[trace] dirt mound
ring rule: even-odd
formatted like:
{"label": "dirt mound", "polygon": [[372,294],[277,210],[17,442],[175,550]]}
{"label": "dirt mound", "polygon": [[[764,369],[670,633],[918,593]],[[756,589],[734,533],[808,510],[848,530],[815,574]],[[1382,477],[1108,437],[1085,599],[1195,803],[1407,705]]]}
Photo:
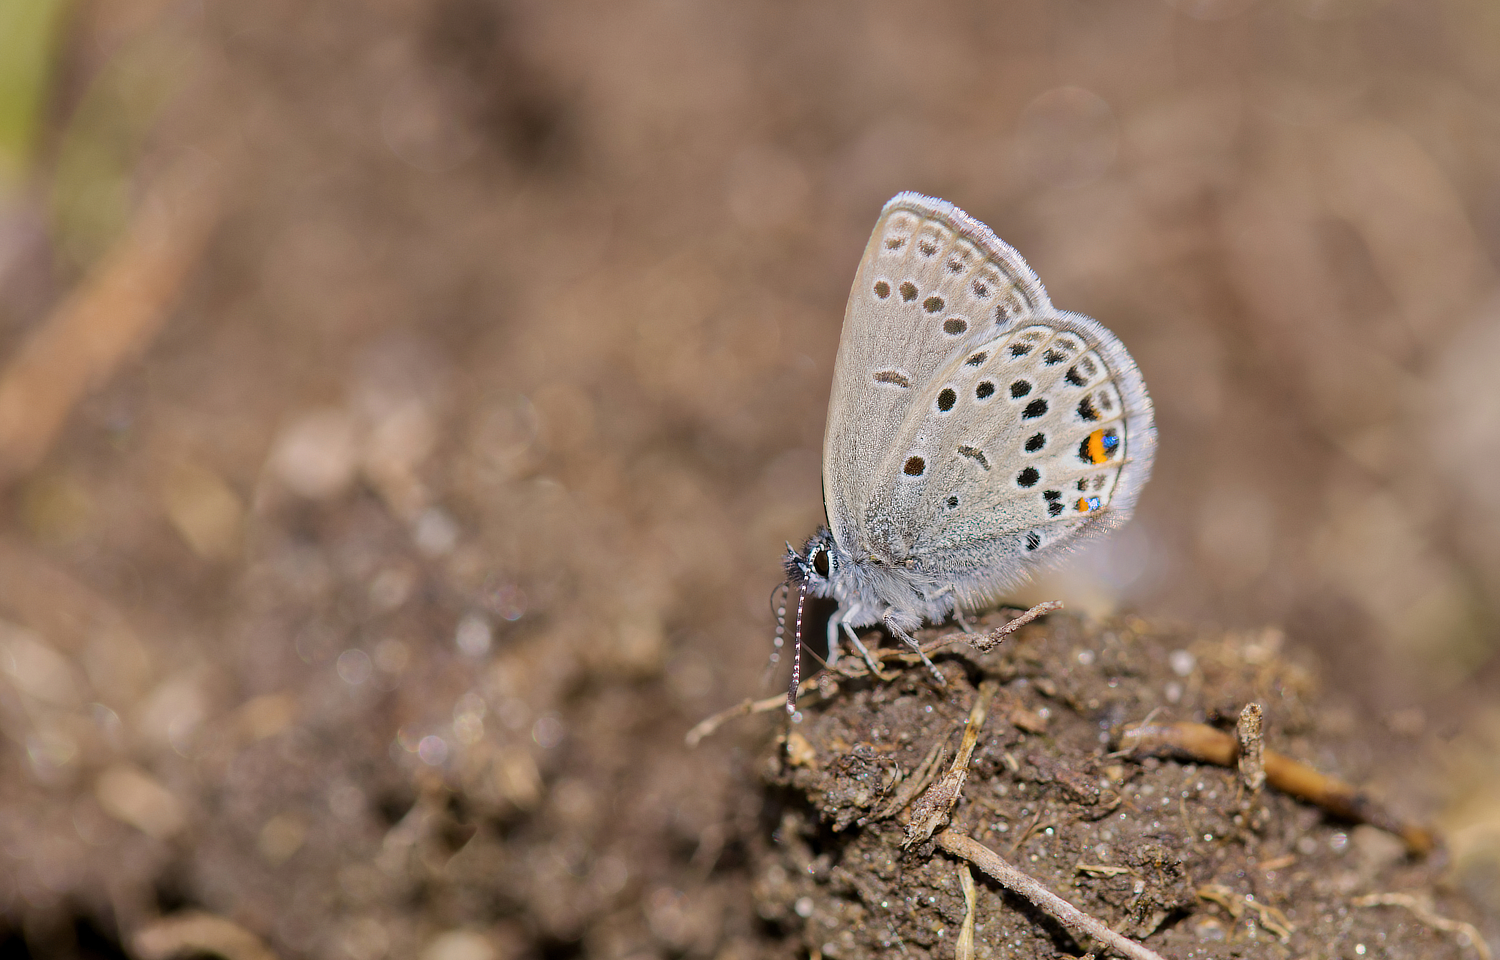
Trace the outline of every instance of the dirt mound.
{"label": "dirt mound", "polygon": [[[1211,635],[1164,631],[1134,617],[1090,626],[1076,618],[1053,614],[983,656],[959,644],[937,660],[949,686],[940,690],[920,665],[902,668],[890,681],[871,681],[861,665],[802,704],[803,719],[780,736],[764,767],[776,798],[756,854],[756,904],[800,950],[830,958],[952,957],[967,917],[973,924],[973,956],[1052,958],[1097,949],[1022,897],[973,870],[979,886],[971,907],[964,896],[966,861],[912,835],[924,791],[939,790],[976,701],[990,701],[947,833],[977,840],[1086,913],[1169,957],[1381,956],[1423,958],[1471,956],[1473,929],[1447,926],[1436,915],[1472,919],[1474,909],[1437,888],[1442,854],[1409,851],[1398,834],[1335,816],[1272,787],[1251,792],[1236,769],[1191,759],[1191,746],[1171,732],[1193,731],[1214,740],[1213,723],[1234,724],[1245,703],[1260,703],[1267,721],[1266,756],[1285,766],[1280,754],[1312,760],[1326,773],[1358,782],[1380,747],[1369,729],[1337,720],[1310,672],[1285,660],[1276,632]],[[1422,847],[1426,836],[1365,797],[1364,810]]]}

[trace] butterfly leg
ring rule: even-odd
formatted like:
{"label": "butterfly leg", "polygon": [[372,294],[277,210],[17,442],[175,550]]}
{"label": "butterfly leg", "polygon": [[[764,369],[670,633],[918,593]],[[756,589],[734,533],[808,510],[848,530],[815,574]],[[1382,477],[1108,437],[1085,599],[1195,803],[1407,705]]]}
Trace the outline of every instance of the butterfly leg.
{"label": "butterfly leg", "polygon": [[[918,655],[937,681],[939,686],[946,686],[946,681],[935,665],[921,648],[919,642],[907,632],[897,620],[896,614],[889,611],[884,619],[884,624],[888,631],[908,644]],[[916,627],[915,622],[911,626]]]}
{"label": "butterfly leg", "polygon": [[873,676],[885,677],[878,663],[853,630],[851,622],[861,611],[860,607],[852,605],[849,609],[836,612],[829,624],[830,638],[829,643],[830,657],[828,661],[830,668],[834,661],[834,652],[837,648],[837,628],[841,627],[863,659]]}
{"label": "butterfly leg", "polygon": [[826,668],[831,670],[835,665],[840,657],[839,638],[839,627],[845,612],[841,607],[827,622],[827,656],[824,664]]}
{"label": "butterfly leg", "polygon": [[[969,635],[974,635],[974,629],[955,600],[952,611],[952,615],[962,632]],[[932,594],[931,599],[935,599],[954,593],[953,588],[949,586],[943,588],[936,593]]]}

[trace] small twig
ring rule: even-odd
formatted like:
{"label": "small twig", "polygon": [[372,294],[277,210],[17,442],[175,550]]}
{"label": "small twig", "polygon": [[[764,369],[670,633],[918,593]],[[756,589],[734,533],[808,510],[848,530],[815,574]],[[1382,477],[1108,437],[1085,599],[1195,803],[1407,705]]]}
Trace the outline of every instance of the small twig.
{"label": "small twig", "polygon": [[970,867],[966,862],[959,869],[959,878],[966,905],[966,912],[955,947],[955,960],[975,960],[975,936],[977,897],[977,890]]}
{"label": "small twig", "polygon": [[1063,608],[1064,604],[1060,601],[1045,601],[1035,605],[1001,626],[985,634],[975,635],[968,638],[967,642],[976,649],[983,653],[991,650],[1020,628],[1047,614]]}
{"label": "small twig", "polygon": [[946,748],[946,738],[941,738],[933,746],[918,766],[908,778],[898,786],[895,792],[870,815],[870,820],[879,820],[894,816],[906,808],[936,779]]}
{"label": "small twig", "polygon": [[1444,917],[1435,913],[1426,903],[1411,894],[1385,893],[1355,898],[1352,902],[1355,907],[1366,908],[1380,906],[1398,906],[1409,910],[1419,922],[1441,931],[1455,935],[1461,946],[1467,944],[1481,960],[1492,960],[1492,954],[1482,934],[1473,924]]}
{"label": "small twig", "polygon": [[1040,824],[1045,811],[1040,806],[1027,828],[1019,834],[1013,842],[1011,850],[1013,855],[1019,853],[1021,847],[1024,843],[1030,837]]}
{"label": "small twig", "polygon": [[1291,922],[1284,912],[1273,906],[1256,901],[1249,901],[1248,905],[1257,912],[1261,926],[1276,935],[1281,942],[1285,943],[1290,940],[1293,929]]}
{"label": "small twig", "polygon": [[167,320],[219,219],[218,180],[196,156],[167,171],[158,181],[122,236],[91,269],[86,279],[29,334],[0,371],[0,485],[8,484],[30,472],[45,456],[68,417],[83,397],[102,386],[128,359],[145,349]]}
{"label": "small twig", "polygon": [[145,960],[166,960],[171,957],[207,954],[224,957],[228,960],[277,960],[277,956],[254,934],[226,918],[202,912],[191,911],[160,918],[146,925],[132,936],[133,952]]}
{"label": "small twig", "polygon": [[1293,931],[1292,923],[1281,910],[1245,895],[1238,894],[1223,885],[1212,884],[1195,890],[1196,896],[1200,899],[1218,904],[1228,912],[1234,921],[1238,921],[1247,907],[1255,911],[1262,927],[1276,936],[1283,943],[1288,942]]}
{"label": "small twig", "polygon": [[[1400,837],[1411,854],[1424,855],[1436,848],[1437,840],[1431,831],[1419,825],[1402,820],[1377,801],[1352,786],[1274,751],[1263,750],[1263,764],[1267,783],[1281,791],[1312,803],[1339,817],[1376,826]],[[1237,737],[1203,724],[1182,722],[1156,724],[1147,722],[1122,729],[1118,739],[1119,752],[1131,754],[1180,754],[1194,761],[1229,767],[1236,765],[1238,752]]]}
{"label": "small twig", "polygon": [[1249,703],[1243,709],[1237,722],[1238,767],[1241,783],[1252,795],[1258,792],[1264,784],[1266,777],[1263,751],[1263,711],[1260,703]]}
{"label": "small twig", "polygon": [[1063,608],[1064,604],[1060,601],[1044,601],[1028,609],[999,627],[982,634],[975,634],[963,632],[944,635],[922,647],[923,651],[929,654],[937,650],[955,643],[963,643],[971,646],[982,653],[991,651],[1013,633],[1044,615]]}
{"label": "small twig", "polygon": [[967,769],[981,729],[986,719],[989,705],[996,688],[994,681],[985,681],[980,686],[966,724],[963,737],[956,756],[948,771],[915,802],[901,847],[907,848],[927,840],[939,826],[946,822],[961,792],[967,776]]}
{"label": "small twig", "polygon": [[1117,933],[1100,920],[1085,913],[1053,893],[1035,879],[1013,866],[988,847],[964,834],[948,829],[936,835],[935,840],[940,848],[973,864],[1009,890],[1022,896],[1060,923],[1071,933],[1080,939],[1086,937],[1105,945],[1131,960],[1165,960],[1161,955]]}
{"label": "small twig", "polygon": [[1198,899],[1220,905],[1230,916],[1232,920],[1237,921],[1243,914],[1244,905],[1241,899],[1236,897],[1233,891],[1219,884],[1211,884],[1197,889],[1195,893]]}
{"label": "small twig", "polygon": [[[785,706],[786,697],[783,693],[759,700],[745,700],[735,706],[711,715],[698,723],[687,733],[685,740],[688,746],[694,747],[728,721],[739,717],[768,712]],[[819,677],[810,677],[803,680],[798,688],[798,697],[819,688]]]}

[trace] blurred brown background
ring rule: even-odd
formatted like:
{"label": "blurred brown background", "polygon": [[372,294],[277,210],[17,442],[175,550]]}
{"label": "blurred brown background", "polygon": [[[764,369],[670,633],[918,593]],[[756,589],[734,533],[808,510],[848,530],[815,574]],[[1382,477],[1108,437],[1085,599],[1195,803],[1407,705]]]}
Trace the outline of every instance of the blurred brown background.
{"label": "blurred brown background", "polygon": [[1455,882],[1500,912],[1500,54],[1500,8],[1484,0],[1033,0],[999,3],[220,2],[0,0],[0,956],[150,956],[159,916],[199,910],[262,938],[283,957],[753,956],[762,944],[733,837],[759,814],[745,762],[752,729],[684,749],[687,726],[763,687],[779,552],[821,522],[819,449],[834,352],[852,271],[881,203],[903,188],[946,197],[988,223],[1032,262],[1058,305],[1094,314],[1122,336],[1143,369],[1157,407],[1162,452],[1135,522],[1111,543],[1022,597],[1235,628],[1281,627],[1417,766],[1429,809],[1451,831]]}

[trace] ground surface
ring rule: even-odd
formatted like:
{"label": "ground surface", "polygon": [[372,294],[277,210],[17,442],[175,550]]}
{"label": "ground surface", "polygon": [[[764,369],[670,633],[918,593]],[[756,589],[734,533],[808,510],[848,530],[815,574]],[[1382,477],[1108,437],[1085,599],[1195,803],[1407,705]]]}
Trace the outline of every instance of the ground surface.
{"label": "ground surface", "polygon": [[[805,720],[785,735],[765,775],[779,789],[767,814],[772,839],[755,844],[759,912],[808,952],[829,957],[950,957],[966,912],[957,859],[922,844],[903,850],[904,828],[887,804],[935,746],[946,743],[945,770],[982,681],[999,683],[951,827],[986,844],[1080,908],[1169,957],[1469,957],[1472,945],[1397,908],[1361,906],[1362,898],[1394,889],[1439,901],[1440,910],[1475,919],[1474,907],[1437,890],[1443,857],[1408,857],[1399,838],[1371,827],[1327,818],[1315,807],[1270,790],[1251,800],[1232,768],[1119,752],[1121,729],[1146,718],[1233,721],[1242,704],[1254,701],[1265,707],[1272,749],[1319,760],[1327,773],[1360,779],[1380,765],[1367,737],[1307,672],[1282,660],[1278,633],[1198,635],[1159,630],[1136,618],[1092,626],[1057,614],[987,655],[954,653],[938,659],[950,686],[940,693],[918,665],[889,683],[849,680],[825,702],[804,704]],[[981,882],[975,913],[975,956],[1045,958],[1085,952],[1060,924],[991,882]]]}
{"label": "ground surface", "polygon": [[[1492,494],[1500,459],[1495,262],[1500,253],[1500,25],[1488,3],[1342,0],[1057,0],[949,5],[280,0],[252,4],[77,1],[62,10],[32,138],[15,150],[14,84],[0,80],[0,956],[155,956],[192,943],[293,958],[732,958],[818,947],[798,909],[867,902],[817,875],[775,894],[773,858],[884,850],[889,824],[830,834],[796,769],[762,777],[775,733],[768,718],[739,720],[690,750],[683,735],[704,716],[779,685],[764,680],[781,550],[821,522],[820,443],[840,320],[854,266],[881,203],[904,188],[944,196],[985,220],[1032,262],[1058,305],[1099,316],[1138,359],[1156,403],[1162,452],[1135,519],[1112,543],[1018,601],[1062,597],[1072,612],[1194,625],[1089,646],[1094,664],[1037,639],[1051,683],[1099,685],[1109,662],[1139,665],[1101,704],[1229,712],[1263,689],[1240,674],[1165,676],[1159,659],[1220,636],[1285,631],[1284,652],[1325,679],[1266,706],[1287,751],[1358,782],[1446,832],[1450,856],[1435,865],[1386,863],[1375,841],[1274,796],[1265,833],[1221,834],[1227,773],[1129,762],[1109,788],[1142,809],[1170,787],[1216,839],[1169,846],[1186,865],[1162,900],[1181,905],[1195,883],[1284,898],[1298,938],[1323,928],[1302,901],[1442,882],[1494,938],[1500,910],[1500,513]],[[1062,875],[1087,834],[1042,772],[1049,761],[1094,771],[1102,716],[1015,683],[1004,689],[1029,710],[1054,712],[1043,735],[996,716],[984,750],[960,822],[1015,830],[1033,794],[1059,813],[1053,835],[1027,837],[1060,889],[1136,926],[1124,877]],[[917,684],[806,709],[822,771],[840,739],[857,747],[887,710],[950,727],[969,707]],[[1193,900],[1155,935],[1203,951],[1201,935],[1278,950],[1212,901]],[[1398,909],[1335,913],[1352,951],[1366,932],[1425,937]],[[952,924],[951,866],[940,856],[890,867],[924,878]],[[994,913],[983,924],[1025,939],[1024,914]],[[941,732],[914,725],[896,764]],[[1249,868],[1294,851],[1300,859],[1271,878]],[[1108,862],[1143,871],[1116,836]]]}

